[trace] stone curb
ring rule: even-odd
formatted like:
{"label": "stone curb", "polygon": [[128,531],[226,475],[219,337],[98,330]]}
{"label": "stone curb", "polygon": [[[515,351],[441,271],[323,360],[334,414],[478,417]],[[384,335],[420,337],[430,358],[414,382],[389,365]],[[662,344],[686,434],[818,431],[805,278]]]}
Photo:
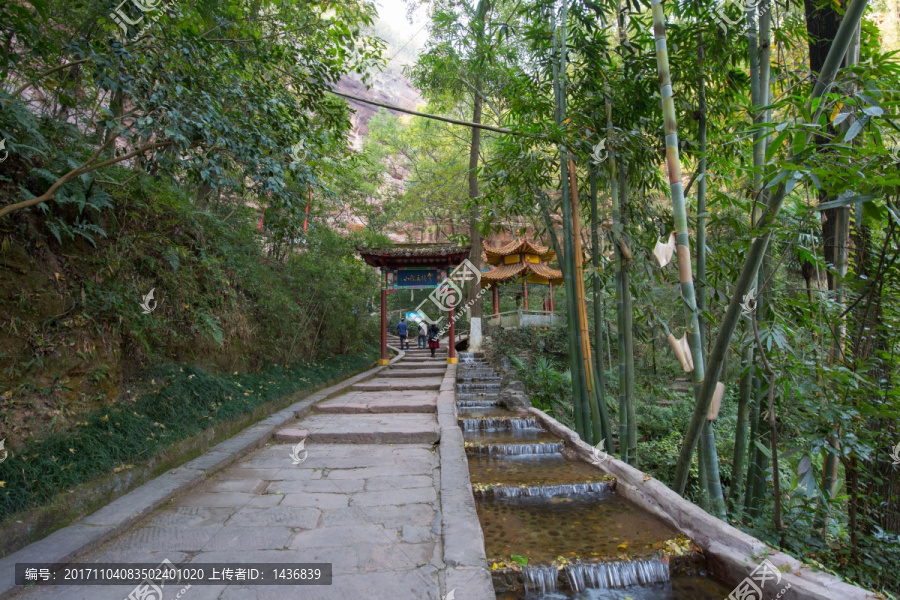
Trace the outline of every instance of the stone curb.
{"label": "stone curb", "polygon": [[[681,497],[661,482],[610,455],[598,467],[617,478],[616,492],[684,533],[702,548],[707,559],[707,567],[713,574],[727,582],[740,582],[766,559],[782,572],[781,581],[776,585],[782,588],[790,584],[790,589],[779,596],[780,600],[859,600],[877,597],[876,593],[843,582],[828,573],[816,570],[785,553],[772,549],[762,542],[715,517]],[[537,417],[548,430],[564,439],[567,446],[571,447],[582,458],[589,462],[593,459],[592,447],[581,440],[577,433],[536,408],[527,409]]]}
{"label": "stone curb", "polygon": [[483,533],[478,518],[469,477],[468,462],[465,452],[463,434],[459,427],[456,403],[455,382],[458,364],[448,364],[437,402],[438,423],[441,430],[441,441],[439,446],[441,475],[440,503],[442,518],[442,534],[446,569],[443,596],[455,589],[457,597],[467,600],[494,600],[496,596],[486,562]]}
{"label": "stone curb", "polygon": [[[167,501],[205,480],[209,475],[230,465],[241,457],[265,444],[276,431],[295,419],[305,417],[316,403],[337,396],[358,382],[373,378],[389,366],[377,366],[312,394],[245,429],[238,434],[216,445],[200,456],[149,481],[78,521],[53,533],[48,536],[17,551],[0,560],[0,599],[8,598],[25,588],[14,584],[15,563],[33,562],[46,563],[68,563],[118,534]],[[400,354],[392,360],[399,360],[405,353]]]}

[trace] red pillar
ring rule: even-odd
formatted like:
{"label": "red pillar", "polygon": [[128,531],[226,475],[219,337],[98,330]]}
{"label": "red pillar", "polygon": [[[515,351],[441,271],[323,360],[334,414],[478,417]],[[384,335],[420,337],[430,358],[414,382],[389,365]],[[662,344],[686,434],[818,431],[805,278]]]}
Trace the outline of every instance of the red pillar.
{"label": "red pillar", "polygon": [[553,285],[551,280],[549,283],[549,310],[552,314],[554,311],[553,290]]}
{"label": "red pillar", "polygon": [[385,269],[382,269],[381,277],[382,281],[381,290],[381,357],[378,362],[380,366],[389,364],[389,360],[387,356],[387,276]]}
{"label": "red pillar", "polygon": [[499,317],[499,290],[498,286],[496,282],[491,284],[492,289],[493,303],[493,312],[495,317]]}
{"label": "red pillar", "polygon": [[529,310],[529,300],[527,284],[527,280],[523,278],[523,284],[522,282],[523,288],[524,310]]}
{"label": "red pillar", "polygon": [[455,344],[455,318],[454,320],[455,311],[453,307],[451,307],[449,313],[449,338],[448,357],[447,362],[450,364],[455,364],[459,361],[456,357]]}

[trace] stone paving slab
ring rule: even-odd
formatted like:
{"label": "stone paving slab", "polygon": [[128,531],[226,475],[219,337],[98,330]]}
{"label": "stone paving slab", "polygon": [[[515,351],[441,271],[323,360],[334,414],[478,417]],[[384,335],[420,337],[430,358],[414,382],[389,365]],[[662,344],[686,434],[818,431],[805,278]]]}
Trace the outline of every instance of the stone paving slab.
{"label": "stone paving slab", "polygon": [[323,414],[310,416],[303,421],[303,426],[309,430],[308,444],[346,443],[367,444],[393,443],[398,444],[420,443],[425,444],[435,444],[440,438],[440,433],[434,416],[429,414]]}
{"label": "stone paving slab", "polygon": [[441,377],[426,377],[413,379],[405,378],[379,377],[372,380],[356,384],[351,388],[355,391],[387,391],[410,390],[439,390],[441,382]]}
{"label": "stone paving slab", "polygon": [[348,414],[361,413],[434,413],[436,409],[437,393],[405,392],[357,392],[341,396],[322,403],[317,406],[317,410],[321,413],[344,413]]}

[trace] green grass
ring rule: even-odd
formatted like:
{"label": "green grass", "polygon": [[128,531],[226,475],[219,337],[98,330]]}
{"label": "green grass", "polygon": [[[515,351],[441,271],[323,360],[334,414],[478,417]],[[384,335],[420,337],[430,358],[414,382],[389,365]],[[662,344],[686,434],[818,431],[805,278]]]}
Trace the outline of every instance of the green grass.
{"label": "green grass", "polygon": [[0,475],[6,481],[0,492],[0,518],[47,503],[60,493],[127,464],[146,460],[164,451],[173,443],[193,435],[214,424],[243,415],[266,403],[296,392],[311,389],[348,373],[362,369],[375,360],[375,354],[369,352],[337,356],[315,362],[298,363],[288,367],[273,365],[255,372],[218,375],[193,367],[170,365],[158,368],[143,379],[151,387],[133,402],[120,402],[105,409],[92,412],[70,433],[50,435],[40,440],[30,441],[9,456],[0,469]]}

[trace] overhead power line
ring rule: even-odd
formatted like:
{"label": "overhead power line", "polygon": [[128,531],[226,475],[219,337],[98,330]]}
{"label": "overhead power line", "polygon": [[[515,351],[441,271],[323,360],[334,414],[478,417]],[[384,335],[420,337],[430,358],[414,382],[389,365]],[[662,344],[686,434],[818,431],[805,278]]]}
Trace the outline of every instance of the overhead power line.
{"label": "overhead power line", "polygon": [[355,96],[353,95],[333,90],[329,90],[332,94],[352,100],[385,108],[421,117],[440,121],[463,126],[491,131],[505,134],[522,135],[521,133],[505,128],[497,127],[481,123],[476,123],[425,113]]}

